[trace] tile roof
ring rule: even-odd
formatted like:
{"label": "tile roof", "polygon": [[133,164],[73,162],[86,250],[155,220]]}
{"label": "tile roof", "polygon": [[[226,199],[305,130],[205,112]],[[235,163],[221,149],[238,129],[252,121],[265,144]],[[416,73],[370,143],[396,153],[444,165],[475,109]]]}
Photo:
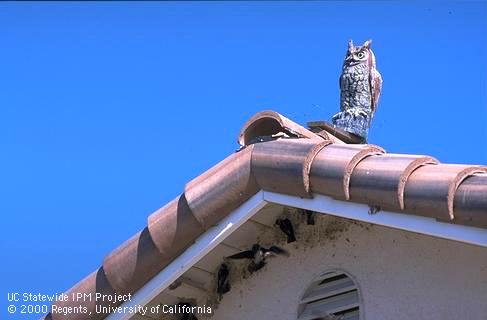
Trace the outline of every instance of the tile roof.
{"label": "tile roof", "polygon": [[[368,204],[392,211],[435,218],[444,222],[487,228],[487,168],[480,166],[442,164],[432,157],[426,156],[387,153],[380,147],[372,145],[351,145],[345,143],[325,130],[317,134],[272,111],[264,111],[253,116],[243,127],[238,138],[241,149],[187,184],[184,193],[148,217],[148,226],[106,256],[101,267],[70,289],[66,294],[77,293],[125,294],[135,292],[180,254],[200,235],[261,190],[308,198],[316,194],[326,195],[341,200]],[[87,301],[80,302],[70,299],[54,303],[58,307],[86,307],[88,312],[93,312],[89,319],[102,319],[107,315],[95,312],[96,303],[106,306],[118,303]],[[86,319],[86,314],[71,312],[67,315],[59,314],[48,314],[45,319],[64,319],[77,320]],[[246,145],[256,137],[273,135],[281,132],[290,138]]]}

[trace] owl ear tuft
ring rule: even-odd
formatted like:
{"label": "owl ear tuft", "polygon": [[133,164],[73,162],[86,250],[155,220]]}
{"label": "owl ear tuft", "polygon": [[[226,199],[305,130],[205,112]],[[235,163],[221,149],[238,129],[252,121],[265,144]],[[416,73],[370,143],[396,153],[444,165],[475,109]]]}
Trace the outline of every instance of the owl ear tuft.
{"label": "owl ear tuft", "polygon": [[352,39],[350,39],[348,43],[348,48],[349,52],[352,52],[354,47]]}
{"label": "owl ear tuft", "polygon": [[372,43],[372,40],[367,40],[363,45],[363,47],[368,48],[369,48]]}

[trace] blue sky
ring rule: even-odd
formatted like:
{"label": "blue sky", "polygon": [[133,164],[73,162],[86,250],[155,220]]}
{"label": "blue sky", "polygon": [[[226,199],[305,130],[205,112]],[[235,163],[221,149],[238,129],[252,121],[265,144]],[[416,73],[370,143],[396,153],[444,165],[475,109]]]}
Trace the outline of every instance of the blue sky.
{"label": "blue sky", "polygon": [[389,152],[433,155],[443,162],[487,164],[487,2],[314,2],[112,3],[0,3],[0,213],[2,217],[1,251],[1,280],[0,319],[35,319],[39,316],[6,316],[6,292],[56,293],[66,290],[100,265],[104,256],[126,239],[144,227],[149,214],[182,192],[185,183],[237,149],[236,138],[240,127],[253,113],[270,108],[302,124],[310,120],[329,120],[339,107],[338,79],[348,40],[352,37],[357,44],[372,38],[378,66],[384,80],[382,98],[369,135],[369,142],[383,146]]}

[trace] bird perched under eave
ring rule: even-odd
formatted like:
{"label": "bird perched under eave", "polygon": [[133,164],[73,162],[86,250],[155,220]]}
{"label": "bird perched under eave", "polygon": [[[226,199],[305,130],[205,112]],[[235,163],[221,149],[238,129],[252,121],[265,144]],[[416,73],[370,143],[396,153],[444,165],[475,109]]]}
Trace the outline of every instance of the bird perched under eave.
{"label": "bird perched under eave", "polygon": [[306,219],[307,225],[315,225],[315,213],[313,211],[304,209],[301,209],[301,212],[305,214],[306,214]]}
{"label": "bird perched under eave", "polygon": [[281,231],[286,234],[287,238],[287,243],[291,243],[296,241],[296,239],[293,226],[290,220],[286,218],[287,219],[277,219],[275,223],[277,225],[278,225]]}
{"label": "bird perched under eave", "polygon": [[267,264],[266,259],[273,257],[277,255],[282,255],[289,256],[288,252],[285,250],[276,246],[272,246],[268,249],[260,246],[259,244],[254,244],[251,250],[244,251],[227,257],[227,259],[248,259],[252,260],[248,266],[248,272],[252,273],[261,269]]}
{"label": "bird perched under eave", "polygon": [[178,279],[179,280],[174,281],[171,285],[169,285],[168,289],[170,290],[174,290],[181,286],[182,282],[182,281]]}
{"label": "bird perched under eave", "polygon": [[367,212],[371,215],[373,215],[380,211],[381,211],[381,207],[380,206],[372,205],[373,206],[369,206],[369,211]]}
{"label": "bird perched under eave", "polygon": [[198,318],[190,311],[193,306],[189,303],[185,302],[180,302],[179,304],[178,302],[176,309],[181,315],[182,316],[178,319],[181,320],[198,320]]}
{"label": "bird perched under eave", "polygon": [[229,274],[229,270],[228,266],[224,263],[222,263],[218,271],[217,280],[217,292],[220,300],[222,299],[222,295],[230,291]]}
{"label": "bird perched under eave", "polygon": [[361,46],[354,46],[352,40],[350,40],[342,69],[342,73],[340,77],[340,112],[333,116],[332,121],[335,126],[362,138],[362,142],[366,144],[369,127],[378,105],[382,87],[382,78],[376,67],[375,55],[371,49],[372,40],[368,40]]}

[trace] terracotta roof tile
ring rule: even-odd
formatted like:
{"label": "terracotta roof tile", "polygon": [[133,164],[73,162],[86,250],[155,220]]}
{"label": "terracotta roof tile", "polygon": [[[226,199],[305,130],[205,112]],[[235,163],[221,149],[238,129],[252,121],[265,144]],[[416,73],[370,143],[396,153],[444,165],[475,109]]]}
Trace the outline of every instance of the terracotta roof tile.
{"label": "terracotta roof tile", "polygon": [[454,199],[454,219],[450,222],[478,227],[483,228],[487,228],[487,196],[486,192],[487,180],[487,174],[473,174],[465,179],[460,185],[456,191]]}
{"label": "terracotta roof tile", "polygon": [[[248,145],[251,140],[259,136],[270,136],[280,132],[284,132],[296,138],[320,139],[320,136],[301,126],[276,112],[269,110],[264,110],[266,111],[259,112],[253,116],[245,123],[240,132],[238,138],[238,143],[242,146]],[[338,138],[333,137],[332,139],[336,142],[340,142]],[[328,137],[332,135],[327,135]]]}
{"label": "terracotta roof tile", "polygon": [[252,171],[260,188],[264,190],[303,197],[307,198],[311,197],[310,192],[309,178],[310,174],[310,167],[313,160],[317,153],[330,143],[329,141],[320,141],[305,139],[284,139],[266,143],[260,143],[255,145],[252,155]]}
{"label": "terracotta roof tile", "polygon": [[373,155],[365,158],[356,165],[351,176],[350,187],[350,197],[352,201],[357,202],[366,203],[372,205],[379,206],[383,209],[397,210],[397,208],[404,209],[404,189],[407,181],[412,172],[418,168],[427,164],[435,164],[439,162],[431,157],[415,155],[391,154],[384,154],[380,155]]}
{"label": "terracotta roof tile", "polygon": [[328,146],[317,154],[311,166],[311,187],[313,191],[322,194],[332,196],[338,199],[345,200],[350,200],[350,195],[349,191],[351,174],[358,163],[366,157],[383,153],[383,149],[379,147],[371,145],[337,145],[333,144]]}
{"label": "terracotta roof tile", "polygon": [[175,250],[171,254],[162,255],[155,245],[147,227],[135,235],[105,257],[103,264],[103,268],[107,279],[114,291],[120,294],[126,294],[133,292],[139,288],[160,271],[163,267],[169,263],[172,257],[179,252]]}
{"label": "terracotta roof tile", "polygon": [[251,161],[253,146],[250,146],[230,156],[203,174],[188,183],[185,188],[185,195],[190,209],[195,217],[206,230],[215,224],[230,212],[235,209],[257,192],[259,189],[254,176],[251,173]]}
{"label": "terracotta roof tile", "polygon": [[157,250],[165,257],[172,257],[191,243],[192,239],[187,236],[188,234],[199,235],[205,231],[203,227],[194,216],[187,202],[185,194],[182,194],[157,211],[150,215],[148,219],[148,229]]}
{"label": "terracotta roof tile", "polygon": [[487,172],[486,168],[475,166],[448,164],[440,164],[436,165],[427,165],[419,168],[412,173],[406,183],[404,194],[404,210],[415,214],[432,217],[445,221],[449,221],[454,219],[454,197],[457,189],[463,180],[475,173]]}

